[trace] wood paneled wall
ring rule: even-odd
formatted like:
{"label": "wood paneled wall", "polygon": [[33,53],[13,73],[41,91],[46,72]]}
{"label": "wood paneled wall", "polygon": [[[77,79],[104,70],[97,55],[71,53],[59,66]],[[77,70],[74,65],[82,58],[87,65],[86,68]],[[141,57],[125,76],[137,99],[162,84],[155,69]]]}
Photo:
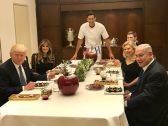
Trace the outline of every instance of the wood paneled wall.
{"label": "wood paneled wall", "polygon": [[[62,57],[67,54],[62,52],[67,50],[65,48],[68,43],[65,38],[65,34],[66,34],[65,30],[70,27],[73,28],[77,36],[79,29],[80,25],[86,21],[86,15],[87,11],[91,9],[95,11],[98,23],[99,22],[104,24],[111,38],[115,37],[119,38],[118,44],[121,45],[126,39],[126,34],[129,30],[133,30],[137,32],[138,36],[138,40],[142,43],[150,43],[152,46],[155,53],[157,60],[162,64],[168,69],[168,61],[166,57],[168,46],[168,17],[166,13],[168,10],[168,0],[100,0],[56,0],[36,0],[37,8],[38,35],[39,41],[43,38],[47,38],[51,40],[53,44],[54,52],[57,55],[58,63],[62,60]],[[76,44],[77,38],[76,36],[76,41],[73,43]]]}
{"label": "wood paneled wall", "polygon": [[[142,41],[143,39],[143,13],[142,9],[130,9],[132,10],[126,9],[122,10],[102,10],[94,11],[96,15],[97,21],[102,23],[104,24],[108,32],[111,40],[114,36],[114,38],[118,38],[118,44],[121,45],[122,45],[123,42],[126,41],[126,35],[128,31],[132,30],[137,32],[139,41]],[[64,30],[65,31],[68,27],[73,28],[76,34],[77,35],[79,30],[80,27],[82,23],[86,22],[86,17],[87,11],[73,11],[69,12],[63,12],[62,15],[62,27]],[[63,39],[65,43],[66,41],[65,36],[66,34],[67,33],[63,32]],[[64,46],[68,44],[66,43],[62,44],[64,45]],[[76,45],[77,40],[74,43]],[[76,35],[76,40],[77,38],[78,37]]]}
{"label": "wood paneled wall", "polygon": [[167,70],[168,68],[168,62],[167,58],[168,48],[168,17],[166,13],[168,10],[168,1],[166,0],[144,0],[144,18],[145,16],[144,25],[144,43],[148,43],[152,45],[154,53],[155,54],[158,61],[166,67]]}
{"label": "wood paneled wall", "polygon": [[62,58],[62,46],[61,41],[62,43],[61,36],[61,28],[62,28],[60,24],[60,17],[61,13],[60,12],[60,8],[59,1],[57,0],[49,0],[49,3],[48,0],[36,0],[37,10],[37,20],[38,32],[38,36],[39,44],[41,40],[45,38],[49,39],[52,43],[53,49],[54,54],[56,55],[57,63],[58,65],[61,62]]}

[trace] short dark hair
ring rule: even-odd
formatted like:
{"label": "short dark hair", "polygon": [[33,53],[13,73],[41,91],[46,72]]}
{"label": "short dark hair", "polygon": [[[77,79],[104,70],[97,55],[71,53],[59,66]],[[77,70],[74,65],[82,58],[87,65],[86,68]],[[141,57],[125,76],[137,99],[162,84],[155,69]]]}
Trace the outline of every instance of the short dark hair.
{"label": "short dark hair", "polygon": [[91,15],[94,15],[95,17],[95,13],[91,10],[89,12],[88,10],[87,17]]}
{"label": "short dark hair", "polygon": [[137,33],[134,31],[130,31],[126,34],[129,35],[131,34],[135,37],[137,37]]}

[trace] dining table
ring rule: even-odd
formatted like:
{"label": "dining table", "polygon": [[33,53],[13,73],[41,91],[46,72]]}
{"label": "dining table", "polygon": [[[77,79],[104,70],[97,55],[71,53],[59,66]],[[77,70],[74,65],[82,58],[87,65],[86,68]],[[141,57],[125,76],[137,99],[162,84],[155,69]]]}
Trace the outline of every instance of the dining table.
{"label": "dining table", "polygon": [[[2,106],[0,108],[0,126],[128,126],[128,122],[125,114],[124,107],[124,102],[123,93],[115,94],[109,94],[105,92],[105,88],[98,90],[90,90],[85,87],[88,85],[93,84],[95,80],[101,80],[101,76],[96,74],[94,70],[94,64],[87,73],[86,76],[85,81],[79,83],[79,87],[74,95],[63,95],[60,91],[56,80],[50,80],[48,88],[52,88],[52,93],[48,100],[44,100],[40,97],[36,100],[10,100]],[[122,72],[120,67],[116,68],[113,68],[118,70],[120,74],[116,75],[116,79],[118,80],[118,84],[123,88],[123,81]],[[21,94],[41,94],[41,88],[36,88],[32,90],[21,91]]]}

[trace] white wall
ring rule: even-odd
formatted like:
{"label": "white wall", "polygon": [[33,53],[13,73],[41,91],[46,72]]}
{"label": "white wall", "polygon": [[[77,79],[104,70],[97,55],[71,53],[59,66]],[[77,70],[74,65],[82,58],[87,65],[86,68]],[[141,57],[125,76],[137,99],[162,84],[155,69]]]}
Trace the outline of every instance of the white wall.
{"label": "white wall", "polygon": [[27,5],[29,9],[29,13],[30,31],[30,38],[31,52],[37,52],[38,48],[37,36],[37,32],[36,15],[35,0],[0,0],[0,34],[1,44],[2,56],[2,60],[3,62],[7,60],[10,56],[9,57],[9,52],[12,45],[16,43],[15,31],[14,20],[13,4],[16,4]]}

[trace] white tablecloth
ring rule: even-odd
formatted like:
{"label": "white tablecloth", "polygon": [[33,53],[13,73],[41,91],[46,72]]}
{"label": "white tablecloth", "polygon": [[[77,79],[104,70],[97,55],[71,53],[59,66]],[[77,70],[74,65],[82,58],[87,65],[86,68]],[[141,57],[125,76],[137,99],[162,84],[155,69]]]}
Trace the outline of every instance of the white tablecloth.
{"label": "white tablecloth", "polygon": [[[0,126],[128,126],[127,120],[124,111],[123,95],[104,95],[104,90],[94,91],[87,90],[84,85],[93,83],[94,79],[101,79],[97,74],[96,76],[94,71],[90,71],[87,75],[85,82],[81,82],[77,91],[75,95],[69,96],[64,96],[59,92],[55,92],[50,96],[49,100],[41,100],[41,99],[33,101],[10,101],[8,102],[0,108]],[[31,91],[24,91],[21,93],[40,93],[40,89],[35,89]],[[118,84],[122,85],[122,80],[120,80]]]}

